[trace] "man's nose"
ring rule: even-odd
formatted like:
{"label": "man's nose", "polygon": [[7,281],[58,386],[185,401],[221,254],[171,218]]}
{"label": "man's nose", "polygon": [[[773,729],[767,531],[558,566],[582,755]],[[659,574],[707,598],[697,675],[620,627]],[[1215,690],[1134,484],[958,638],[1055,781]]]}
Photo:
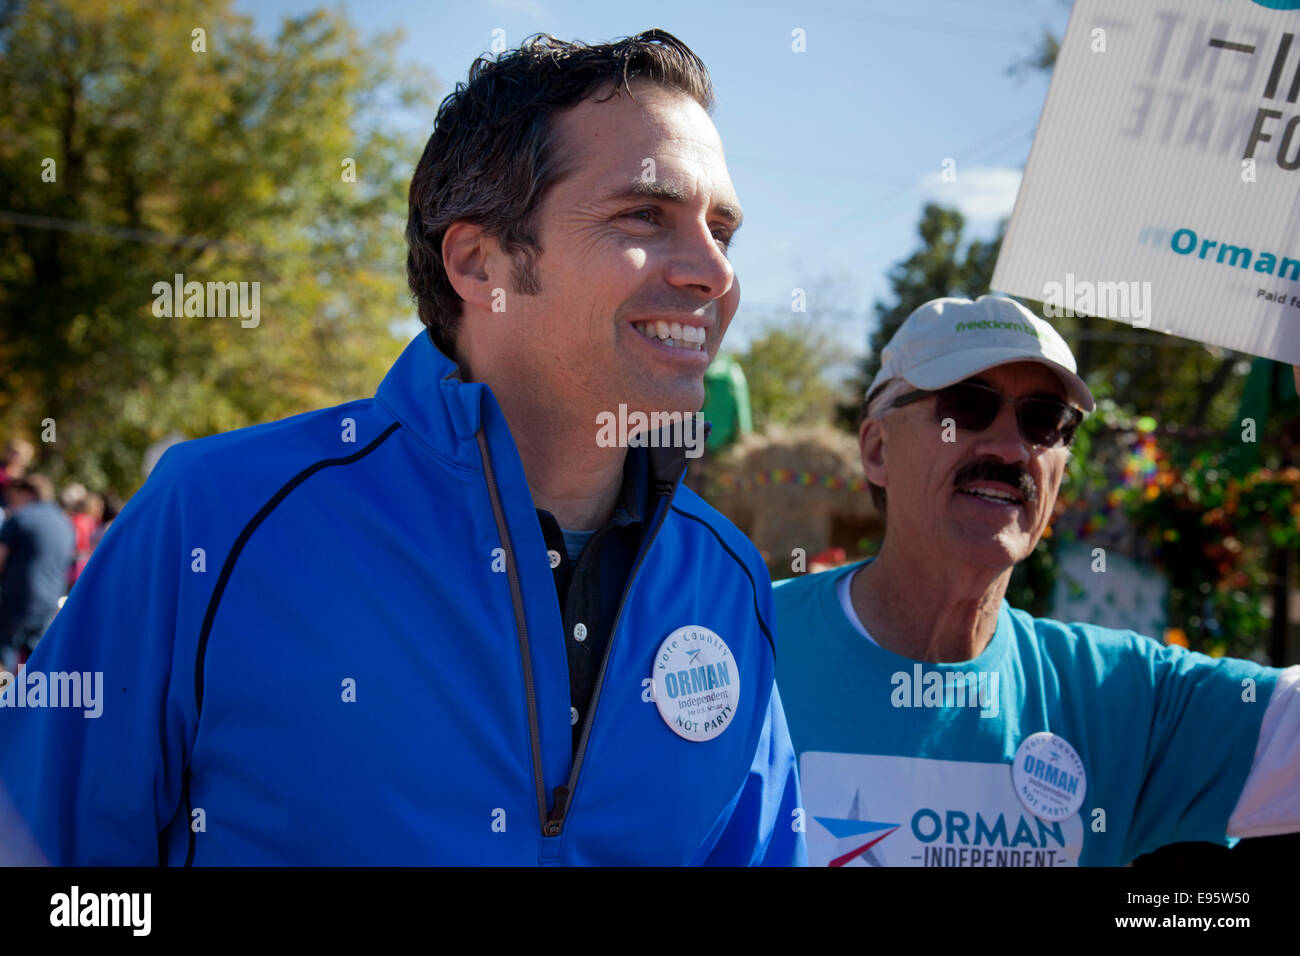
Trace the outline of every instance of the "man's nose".
{"label": "man's nose", "polygon": [[978,433],[975,449],[977,453],[996,457],[1008,463],[1027,463],[1031,456],[1031,448],[1020,434],[1014,406],[1009,403],[1004,403],[992,424],[982,432]]}
{"label": "man's nose", "polygon": [[731,290],[735,280],[734,270],[719,241],[707,223],[697,222],[679,231],[675,239],[667,269],[667,280],[675,286],[697,289],[711,299],[721,298]]}

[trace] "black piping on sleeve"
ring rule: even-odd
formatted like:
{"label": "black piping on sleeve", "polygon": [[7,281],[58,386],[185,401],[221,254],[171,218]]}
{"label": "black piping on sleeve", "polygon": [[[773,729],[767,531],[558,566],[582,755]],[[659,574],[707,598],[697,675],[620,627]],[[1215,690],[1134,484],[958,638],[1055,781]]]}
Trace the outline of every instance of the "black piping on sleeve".
{"label": "black piping on sleeve", "polygon": [[[354,463],[375,450],[400,426],[400,422],[393,422],[378,436],[363,448],[348,456],[321,460],[306,467],[279,489],[247,523],[235,541],[225,561],[208,604],[199,636],[195,665],[196,728],[201,717],[204,693],[204,667],[207,644],[218,607],[234,568],[244,547],[255,530],[288,495],[308,478],[324,468]],[[186,807],[186,825],[189,830],[186,866],[192,866],[195,853],[195,834],[192,824],[192,810],[190,792],[190,768],[187,764],[183,779],[183,801]]]}
{"label": "black piping on sleeve", "polygon": [[745,573],[750,582],[753,593],[755,615],[760,628],[767,639],[775,657],[775,646],[774,639],[760,612],[757,600],[757,586],[752,574],[747,566],[709,523],[698,517],[690,514],[673,505],[672,510],[676,513],[700,524],[709,530],[724,550],[732,557]]}

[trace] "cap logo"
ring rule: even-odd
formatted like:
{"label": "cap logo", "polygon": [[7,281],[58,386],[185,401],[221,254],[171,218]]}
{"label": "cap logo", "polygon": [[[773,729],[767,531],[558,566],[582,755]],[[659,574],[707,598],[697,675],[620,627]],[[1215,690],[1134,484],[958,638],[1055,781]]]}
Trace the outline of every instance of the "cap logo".
{"label": "cap logo", "polygon": [[989,329],[1012,329],[1039,338],[1039,331],[1031,326],[1016,322],[995,320],[959,321],[955,326],[955,332]]}

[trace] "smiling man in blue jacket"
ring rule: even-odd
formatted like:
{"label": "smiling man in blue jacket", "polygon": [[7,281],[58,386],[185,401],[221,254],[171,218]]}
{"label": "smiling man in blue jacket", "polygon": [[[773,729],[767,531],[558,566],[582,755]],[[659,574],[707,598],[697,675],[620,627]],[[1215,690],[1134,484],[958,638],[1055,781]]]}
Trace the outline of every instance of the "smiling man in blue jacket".
{"label": "smiling man in blue jacket", "polygon": [[[426,330],[412,341],[371,398],[173,447],[112,527],[31,662],[0,698],[0,779],[11,803],[5,847],[29,838],[50,862],[70,864],[796,864],[806,861],[793,753],[774,681],[773,607],[767,572],[752,544],[679,482],[704,435],[684,425],[650,434],[655,413],[692,412],[703,404],[703,374],[738,306],[739,291],[726,249],[742,218],[710,113],[713,90],[703,64],[676,38],[657,31],[611,44],[584,46],[543,37],[475,67],[444,104],[410,187],[408,277]],[[96,717],[69,692],[102,673]]]}

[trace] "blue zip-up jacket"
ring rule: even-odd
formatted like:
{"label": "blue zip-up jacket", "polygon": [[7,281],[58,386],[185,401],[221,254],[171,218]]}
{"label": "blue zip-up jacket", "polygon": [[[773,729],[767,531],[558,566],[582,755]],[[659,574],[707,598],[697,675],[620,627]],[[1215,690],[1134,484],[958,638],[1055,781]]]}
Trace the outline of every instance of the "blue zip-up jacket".
{"label": "blue zip-up jacket", "polygon": [[[572,746],[566,653],[556,589],[535,507],[507,421],[487,386],[460,381],[455,365],[422,333],[407,347],[372,398],[181,444],[169,450],[111,527],[0,712],[0,805],[10,799],[8,847],[32,838],[48,860],[61,864],[804,864],[806,857],[794,757],[774,679],[773,605],[767,571],[751,543],[680,481],[682,450],[652,449],[652,481],[665,482],[623,597],[582,743]],[[689,741],[668,727],[650,694],[652,663],[663,639],[683,625],[702,625],[723,638],[734,657],[740,700],[727,728],[710,741]],[[75,672],[103,674],[99,717],[77,707],[13,706],[35,703],[30,675]]]}

